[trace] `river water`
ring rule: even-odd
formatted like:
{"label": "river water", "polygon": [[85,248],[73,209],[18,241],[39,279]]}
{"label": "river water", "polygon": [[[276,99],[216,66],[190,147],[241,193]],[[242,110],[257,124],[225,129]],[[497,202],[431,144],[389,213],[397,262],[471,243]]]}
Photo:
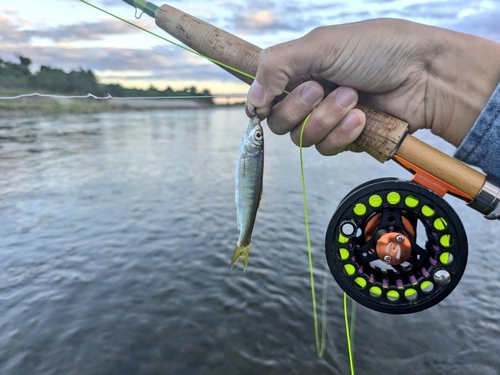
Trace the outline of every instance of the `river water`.
{"label": "river water", "polygon": [[[237,237],[234,197],[234,167],[246,118],[241,108],[201,110],[183,110],[1,119],[0,131],[0,373],[16,375],[55,374],[243,374],[349,374],[349,368],[342,307],[342,292],[329,275],[327,345],[324,359],[318,359],[315,346],[300,179],[298,149],[289,140],[266,131],[266,155],[263,198],[256,224],[248,269],[244,274],[238,264],[233,271],[228,267]],[[354,344],[356,374],[499,374],[500,365],[500,294],[498,222],[487,221],[453,197],[450,201],[463,221],[469,238],[469,262],[461,282],[449,297],[429,310],[409,315],[388,315],[357,306]],[[335,157],[324,158],[311,149],[304,152],[314,264],[318,295],[322,290],[325,230],[338,202],[353,188],[369,179],[391,176],[409,178],[409,174],[392,162],[380,164],[365,154],[345,153]],[[452,148],[426,133],[421,137],[450,153]]]}

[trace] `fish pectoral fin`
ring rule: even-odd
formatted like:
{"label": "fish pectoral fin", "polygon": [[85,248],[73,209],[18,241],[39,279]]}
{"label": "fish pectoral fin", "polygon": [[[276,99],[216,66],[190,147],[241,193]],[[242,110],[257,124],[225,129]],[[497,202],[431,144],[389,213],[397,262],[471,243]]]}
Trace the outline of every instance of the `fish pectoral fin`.
{"label": "fish pectoral fin", "polygon": [[236,246],[236,248],[233,254],[231,262],[231,269],[232,269],[236,262],[240,259],[241,259],[243,266],[243,270],[245,271],[247,267],[248,262],[248,258],[250,245],[246,246]]}

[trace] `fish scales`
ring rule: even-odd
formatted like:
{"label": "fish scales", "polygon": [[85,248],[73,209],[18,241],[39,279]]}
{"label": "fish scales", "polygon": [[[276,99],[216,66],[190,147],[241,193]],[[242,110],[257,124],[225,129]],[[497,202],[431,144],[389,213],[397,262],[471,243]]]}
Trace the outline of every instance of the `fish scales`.
{"label": "fish scales", "polygon": [[239,236],[237,244],[231,262],[231,269],[237,261],[241,258],[244,270],[246,270],[251,239],[252,234],[258,209],[262,195],[263,181],[264,153],[264,140],[262,127],[259,118],[255,117],[250,119],[244,133],[240,147],[236,166],[235,179],[235,199],[237,210],[237,217]]}

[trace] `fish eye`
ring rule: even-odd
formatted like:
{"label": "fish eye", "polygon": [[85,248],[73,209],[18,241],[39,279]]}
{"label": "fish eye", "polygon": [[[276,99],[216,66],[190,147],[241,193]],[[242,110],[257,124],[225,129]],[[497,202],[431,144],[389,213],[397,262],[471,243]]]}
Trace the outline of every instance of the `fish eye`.
{"label": "fish eye", "polygon": [[262,132],[260,131],[256,131],[255,134],[255,139],[259,141],[262,140],[263,136]]}

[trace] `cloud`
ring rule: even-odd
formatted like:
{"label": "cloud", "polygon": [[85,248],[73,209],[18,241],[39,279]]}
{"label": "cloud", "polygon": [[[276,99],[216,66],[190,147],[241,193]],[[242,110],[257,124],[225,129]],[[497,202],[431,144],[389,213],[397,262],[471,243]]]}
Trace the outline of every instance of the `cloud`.
{"label": "cloud", "polygon": [[71,25],[67,25],[51,28],[49,28],[27,31],[31,39],[33,37],[46,38],[56,42],[93,41],[98,40],[102,40],[111,35],[122,35],[140,32],[121,21],[117,20],[104,20],[99,22],[87,23],[82,23]]}
{"label": "cloud", "polygon": [[19,29],[18,25],[13,22],[7,17],[0,15],[0,41],[15,43],[19,43],[26,42],[27,39],[23,32]]}
{"label": "cloud", "polygon": [[301,24],[287,22],[287,19],[280,18],[267,11],[260,11],[258,13],[252,14],[235,15],[225,20],[227,21],[231,21],[232,25],[231,30],[232,28],[235,32],[248,34],[249,33],[269,33],[283,30],[290,31],[299,31],[303,30],[302,22]]}
{"label": "cloud", "polygon": [[261,10],[263,11],[258,11],[254,13],[247,16],[246,22],[244,26],[247,26],[254,25],[258,28],[259,27],[265,27],[273,24],[275,21],[273,13],[267,10]]}
{"label": "cloud", "polygon": [[262,36],[262,34],[272,34],[281,31],[286,31],[303,32],[321,24],[321,20],[313,16],[310,12],[306,12],[305,7],[296,6],[292,3],[276,7],[275,2],[265,1],[261,1],[258,7],[254,2],[248,2],[247,6],[234,6],[230,8],[232,14],[224,19],[228,26],[228,30],[240,33],[257,35]]}
{"label": "cloud", "polygon": [[102,40],[112,35],[123,35],[140,32],[138,29],[134,28],[119,20],[104,20],[96,22],[87,22],[70,25],[63,25],[56,27],[23,30],[7,18],[0,15],[0,40],[13,43],[28,43],[34,38],[45,38],[57,43],[62,42],[91,41]]}
{"label": "cloud", "polygon": [[442,21],[456,19],[459,13],[464,9],[468,8],[472,5],[469,0],[456,0],[452,2],[446,1],[432,1],[430,2],[413,4],[396,11],[396,12],[400,17],[409,19],[416,18],[436,19]]}
{"label": "cloud", "polygon": [[498,27],[498,21],[500,18],[500,7],[498,3],[482,2],[471,2],[468,0],[456,0],[452,2],[436,1],[413,5],[406,7],[397,13],[404,18],[419,18],[437,26],[448,28],[453,30],[480,36],[494,40],[500,41],[500,31]]}
{"label": "cloud", "polygon": [[171,46],[161,46],[153,50],[147,49],[142,50],[132,49],[104,48],[75,48],[49,47],[33,47],[26,49],[20,49],[16,46],[0,46],[2,53],[12,56],[18,56],[22,50],[22,55],[30,58],[33,62],[32,70],[38,70],[41,65],[45,65],[67,71],[81,69],[91,69],[98,77],[101,71],[106,72],[103,77],[108,79],[112,76],[118,77],[126,75],[128,81],[141,80],[170,80],[174,81],[189,80],[205,80],[236,81],[229,73],[198,56]]}
{"label": "cloud", "polygon": [[500,18],[500,8],[489,11],[474,14],[458,19],[451,25],[454,30],[472,34],[484,37],[495,41],[500,42],[500,29],[498,25]]}

